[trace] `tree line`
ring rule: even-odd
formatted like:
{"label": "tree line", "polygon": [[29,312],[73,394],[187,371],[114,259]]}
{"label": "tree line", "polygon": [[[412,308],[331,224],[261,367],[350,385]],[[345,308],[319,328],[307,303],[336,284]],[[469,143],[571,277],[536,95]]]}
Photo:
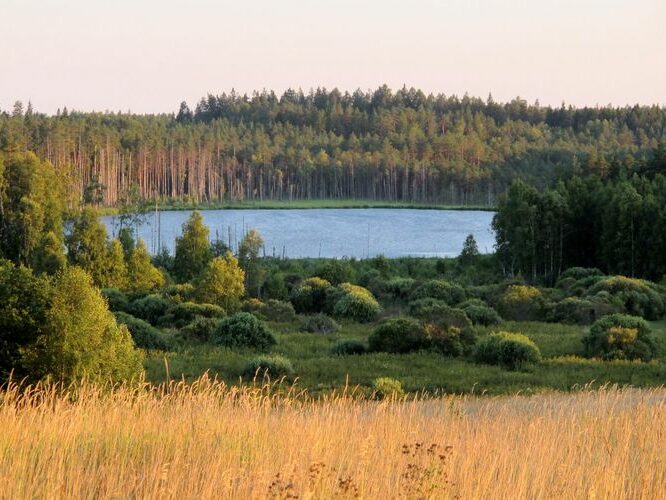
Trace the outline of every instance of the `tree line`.
{"label": "tree line", "polygon": [[573,267],[598,267],[606,273],[659,280],[666,276],[666,154],[666,147],[660,147],[649,160],[632,172],[620,169],[605,181],[597,176],[583,177],[577,176],[561,181],[554,187],[541,192],[521,180],[515,181],[501,200],[493,224],[497,237],[497,254],[507,274],[521,274],[527,279],[553,282],[565,269]]}
{"label": "tree line", "polygon": [[12,110],[0,113],[0,150],[19,152],[33,151],[71,179],[71,188],[80,198],[96,204],[117,205],[134,189],[142,199],[180,200],[198,203],[225,200],[366,199],[463,205],[496,205],[498,198],[517,176],[542,189],[556,180],[577,170],[604,178],[617,169],[631,170],[649,159],[650,152],[666,139],[666,109],[656,106],[574,108],[542,106],[517,98],[505,104],[466,96],[427,95],[419,90],[403,88],[395,92],[384,86],[373,91],[352,93],[321,89],[306,92],[289,90],[280,96],[268,91],[245,95],[234,93],[207,96],[192,109],[183,102],[177,114],[139,115],[130,113],[61,111],[50,117],[18,102]]}

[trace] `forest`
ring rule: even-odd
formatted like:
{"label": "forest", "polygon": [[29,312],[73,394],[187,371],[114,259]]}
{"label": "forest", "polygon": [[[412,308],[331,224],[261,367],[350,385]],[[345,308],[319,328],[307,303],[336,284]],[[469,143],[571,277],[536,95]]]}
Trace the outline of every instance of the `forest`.
{"label": "forest", "polygon": [[666,110],[658,106],[610,107],[543,106],[518,98],[504,103],[467,96],[431,95],[409,87],[393,91],[384,85],[372,91],[343,92],[319,88],[308,92],[289,90],[279,96],[270,91],[255,92],[250,96],[233,92],[206,96],[192,110],[184,101],[176,114],[139,115],[128,112],[80,112],[64,109],[49,117],[18,101],[12,109],[0,113],[0,149],[22,152],[32,151],[71,178],[71,189],[94,205],[116,206],[134,189],[142,199],[195,203],[265,200],[357,199],[467,206],[496,206],[500,197],[517,177],[540,189],[551,187],[559,179],[580,175],[604,179],[618,171],[631,172],[650,159],[652,153],[666,138]]}

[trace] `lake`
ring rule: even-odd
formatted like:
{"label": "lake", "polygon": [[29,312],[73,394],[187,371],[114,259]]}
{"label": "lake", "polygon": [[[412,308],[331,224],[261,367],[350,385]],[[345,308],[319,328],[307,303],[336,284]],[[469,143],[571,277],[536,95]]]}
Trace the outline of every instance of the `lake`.
{"label": "lake", "polygon": [[[201,211],[203,217],[211,232],[211,240],[219,239],[235,248],[247,229],[256,228],[265,240],[265,254],[290,257],[347,257],[366,258],[382,254],[390,258],[406,256],[431,257],[455,256],[459,254],[466,236],[473,233],[481,253],[492,253],[495,239],[491,226],[493,212],[416,209],[225,209]],[[182,232],[182,224],[191,216],[191,211],[163,211],[160,215],[160,242],[173,253],[175,240]],[[153,254],[159,248],[155,214],[151,213],[137,231]],[[117,232],[117,217],[102,217],[111,235]]]}

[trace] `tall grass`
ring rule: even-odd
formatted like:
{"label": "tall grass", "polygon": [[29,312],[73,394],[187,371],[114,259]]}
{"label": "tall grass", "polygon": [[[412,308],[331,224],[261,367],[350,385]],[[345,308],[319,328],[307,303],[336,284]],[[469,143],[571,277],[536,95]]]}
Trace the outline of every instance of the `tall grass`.
{"label": "tall grass", "polygon": [[274,386],[235,388],[203,378],[194,383],[105,389],[87,385],[65,393],[45,386],[29,388],[10,386],[0,397],[0,497],[5,498],[428,498],[656,498],[666,492],[666,431],[666,390],[608,389],[567,394],[501,397],[448,397],[444,399],[373,402],[341,394],[315,401],[296,390]]}

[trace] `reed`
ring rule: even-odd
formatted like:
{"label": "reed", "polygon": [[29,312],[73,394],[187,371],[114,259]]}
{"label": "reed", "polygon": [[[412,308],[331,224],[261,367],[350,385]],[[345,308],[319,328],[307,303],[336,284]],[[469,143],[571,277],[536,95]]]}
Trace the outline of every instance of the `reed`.
{"label": "reed", "polygon": [[53,386],[8,386],[0,396],[0,498],[547,498],[657,498],[666,492],[666,390],[605,389],[571,394],[554,393],[531,396],[420,398],[377,402],[356,397],[351,390],[315,400],[296,388],[276,384],[239,388],[202,377],[197,382],[110,388],[86,385],[65,391]]}

